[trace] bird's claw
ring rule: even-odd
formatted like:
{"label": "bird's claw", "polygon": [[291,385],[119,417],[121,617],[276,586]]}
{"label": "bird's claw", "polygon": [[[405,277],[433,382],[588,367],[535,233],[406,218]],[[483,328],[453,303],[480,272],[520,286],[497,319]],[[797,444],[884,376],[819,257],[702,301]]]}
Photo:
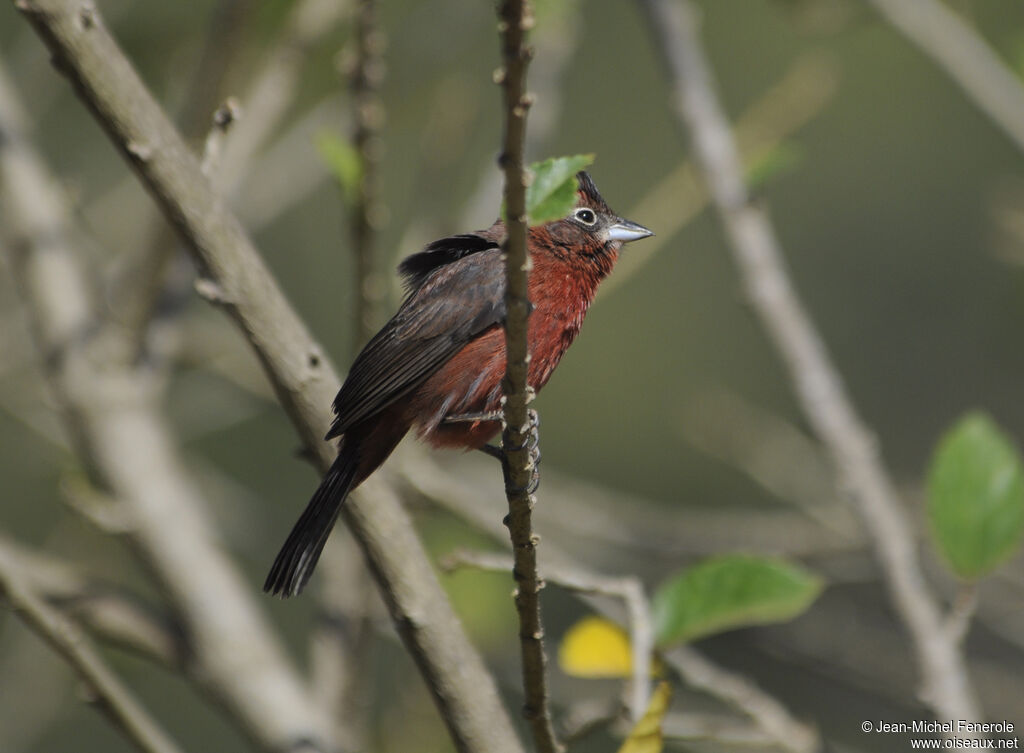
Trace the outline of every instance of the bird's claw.
{"label": "bird's claw", "polygon": [[531,476],[525,487],[511,485],[507,459],[507,454],[503,462],[503,471],[505,479],[506,494],[519,495],[524,494],[533,495],[539,487],[540,480],[539,473],[539,467],[541,456],[539,445],[539,416],[535,409],[527,409],[528,421],[527,430],[521,444],[509,448],[512,452],[527,449],[529,453]]}
{"label": "bird's claw", "polygon": [[479,449],[501,461],[506,494],[518,496],[523,494],[533,495],[539,487],[539,466],[541,459],[541,454],[539,446],[539,417],[535,409],[527,409],[528,421],[526,433],[521,444],[508,447],[509,452],[517,452],[527,448],[529,453],[531,472],[531,477],[525,486],[521,487],[511,483],[508,455],[503,448],[491,445],[485,445]]}

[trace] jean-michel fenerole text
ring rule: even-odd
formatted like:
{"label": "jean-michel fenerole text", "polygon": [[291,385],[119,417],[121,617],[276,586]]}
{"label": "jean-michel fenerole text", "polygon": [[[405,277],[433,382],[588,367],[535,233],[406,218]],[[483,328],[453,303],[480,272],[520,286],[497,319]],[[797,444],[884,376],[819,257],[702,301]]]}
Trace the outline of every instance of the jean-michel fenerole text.
{"label": "jean-michel fenerole text", "polygon": [[1008,721],[992,722],[979,722],[968,720],[952,720],[948,721],[928,720],[916,720],[908,722],[895,722],[880,720],[873,725],[873,731],[883,733],[912,733],[916,734],[929,733],[956,734],[979,733],[997,733],[1006,734],[1013,733],[1015,729],[1014,723]]}

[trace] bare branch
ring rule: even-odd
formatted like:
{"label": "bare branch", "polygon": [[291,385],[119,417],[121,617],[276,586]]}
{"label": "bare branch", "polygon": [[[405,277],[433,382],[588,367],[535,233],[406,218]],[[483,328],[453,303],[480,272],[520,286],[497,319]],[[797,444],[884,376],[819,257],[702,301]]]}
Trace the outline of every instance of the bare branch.
{"label": "bare branch", "polygon": [[186,658],[187,649],[183,627],[168,616],[160,614],[113,586],[82,576],[72,564],[23,547],[0,535],[0,558],[17,577],[41,597],[105,642],[127,649],[167,666],[180,666]]}
{"label": "bare branch", "polygon": [[925,581],[916,554],[915,539],[872,436],[854,410],[838,374],[786,274],[777,239],[765,212],[748,196],[731,130],[716,96],[695,27],[694,8],[687,2],[675,6],[663,0],[640,0],[674,81],[679,120],[690,130],[695,151],[724,224],[751,301],[788,368],[804,413],[834,462],[843,488],[847,489],[872,538],[895,608],[908,629],[923,677],[923,695],[939,719],[977,719],[980,715],[962,654],[944,629],[941,612]]}
{"label": "bare branch", "polygon": [[528,0],[504,0],[498,7],[503,66],[498,78],[504,90],[504,141],[499,163],[504,172],[504,195],[506,238],[503,244],[506,282],[505,301],[506,315],[505,326],[506,372],[502,384],[504,398],[502,444],[504,456],[508,513],[506,524],[509,530],[515,561],[513,576],[516,582],[515,603],[519,618],[524,692],[523,714],[531,726],[535,744],[542,753],[553,753],[562,749],[555,737],[548,702],[539,594],[542,584],[537,573],[536,547],[539,539],[533,532],[531,514],[535,499],[530,489],[535,469],[528,441],[531,431],[528,407],[534,393],[527,383],[529,360],[527,333],[530,304],[528,297],[528,275],[531,265],[527,244],[527,223],[525,197],[527,176],[523,158],[527,114],[532,100],[526,91],[526,72],[531,55],[525,36],[534,23]]}
{"label": "bare branch", "polygon": [[215,174],[221,158],[225,138],[232,126],[240,117],[240,105],[236,99],[230,97],[216,109],[214,113],[211,127],[205,140],[200,167],[202,174],[209,179]]}
{"label": "bare branch", "polygon": [[378,166],[381,147],[379,132],[383,123],[383,105],[378,93],[384,74],[382,54],[384,43],[383,31],[378,27],[376,0],[358,0],[355,15],[355,59],[350,76],[354,128],[352,140],[359,158],[360,171],[351,213],[353,249],[356,261],[356,341],[360,347],[372,337],[378,327],[378,313],[383,299],[384,287],[377,272],[374,252],[377,230],[381,222],[383,211],[378,193]]}
{"label": "bare branch", "polygon": [[664,660],[679,674],[689,687],[703,691],[726,702],[747,714],[784,750],[793,753],[812,753],[820,748],[820,741],[813,729],[793,719],[785,707],[746,678],[712,663],[692,648],[683,645],[664,654]]}
{"label": "bare branch", "polygon": [[279,38],[265,57],[262,65],[253,76],[252,81],[241,100],[247,116],[236,130],[227,146],[216,184],[226,196],[233,194],[257,152],[281,121],[297,92],[306,54],[317,41],[335,27],[350,5],[350,0],[302,0],[294,4]]}
{"label": "bare branch", "polygon": [[23,621],[61,655],[94,693],[101,708],[136,746],[146,753],[181,753],[177,746],[107,666],[77,626],[39,597],[17,573],[16,567],[7,556],[7,551],[0,548],[0,592]]}
{"label": "bare branch", "polygon": [[1024,151],[1024,89],[1018,76],[1005,64],[980,35],[959,19],[955,12],[938,0],[869,0],[888,21],[926,54],[958,84],[965,95],[1006,134],[1018,149]]}

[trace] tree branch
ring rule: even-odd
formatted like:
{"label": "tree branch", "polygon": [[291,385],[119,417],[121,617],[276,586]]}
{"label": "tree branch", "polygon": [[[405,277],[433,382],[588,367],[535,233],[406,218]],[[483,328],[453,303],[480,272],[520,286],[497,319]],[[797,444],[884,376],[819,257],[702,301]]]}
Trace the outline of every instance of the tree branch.
{"label": "tree branch", "polygon": [[168,667],[181,667],[186,660],[188,651],[185,632],[181,624],[168,614],[159,613],[119,588],[81,575],[73,564],[24,548],[0,533],[0,557],[9,571],[47,602],[55,607],[103,641],[138,654]]}
{"label": "tree branch", "polygon": [[504,0],[499,7],[499,29],[501,38],[503,67],[498,79],[504,90],[504,143],[499,163],[504,172],[504,194],[506,238],[503,244],[506,279],[505,305],[507,314],[505,322],[506,370],[502,385],[504,397],[502,446],[505,457],[506,493],[509,511],[506,520],[512,544],[514,560],[513,575],[516,582],[515,603],[519,619],[524,691],[524,716],[531,726],[535,744],[541,753],[553,753],[562,749],[555,738],[548,701],[539,595],[542,585],[537,573],[536,548],[539,539],[532,530],[531,512],[535,499],[529,490],[535,469],[528,440],[531,430],[528,409],[533,393],[527,382],[529,361],[527,330],[530,307],[528,296],[528,275],[531,264],[528,252],[525,194],[527,177],[523,157],[527,114],[531,101],[526,92],[526,72],[531,54],[524,40],[533,23],[532,13],[527,0]]}
{"label": "tree branch", "polygon": [[106,665],[78,627],[58,611],[46,604],[18,574],[16,567],[4,549],[0,549],[0,592],[21,619],[67,661],[76,673],[96,695],[97,701],[118,728],[144,753],[181,753],[177,746]]}
{"label": "tree branch", "polygon": [[[201,270],[224,292],[227,310],[253,346],[279,399],[305,443],[324,469],[334,459],[334,448],[321,440],[328,427],[328,407],[340,384],[327,359],[281,293],[238,222],[199,171],[198,164],[103,25],[97,10],[91,4],[64,0],[14,0],[51,51],[56,65],[67,77],[191,249]],[[517,752],[521,748],[491,678],[451,609],[410,522],[395,496],[379,482],[364,484],[365,491],[349,500],[342,513],[364,552],[402,638],[420,668],[459,750]],[[219,603],[202,604],[207,613],[217,613]],[[147,544],[161,546],[159,538]]]}
{"label": "tree branch", "polygon": [[980,715],[961,651],[943,628],[941,611],[925,582],[916,554],[914,537],[870,432],[857,415],[820,338],[788,279],[775,233],[764,211],[753,201],[747,191],[729,124],[715,95],[710,74],[695,27],[694,11],[688,1],[676,6],[663,0],[640,0],[673,80],[679,120],[690,132],[694,149],[720,214],[749,297],[785,363],[807,419],[830,454],[843,488],[847,489],[873,541],[896,610],[908,630],[923,676],[923,696],[939,719],[977,719]]}
{"label": "tree branch", "polygon": [[382,104],[378,92],[384,73],[384,63],[381,57],[384,44],[383,33],[377,24],[377,0],[358,0],[355,11],[355,59],[350,76],[354,128],[351,140],[358,155],[360,168],[351,215],[351,227],[357,286],[355,301],[356,342],[358,349],[371,338],[379,326],[378,317],[384,289],[376,269],[374,254],[377,229],[381,222],[382,211],[377,188],[380,145],[379,131],[384,117]]}
{"label": "tree branch", "polygon": [[869,0],[885,18],[945,71],[971,101],[1000,128],[1019,150],[1024,151],[1024,89],[1019,78],[992,50],[985,40],[961,20],[953,10],[937,0]]}

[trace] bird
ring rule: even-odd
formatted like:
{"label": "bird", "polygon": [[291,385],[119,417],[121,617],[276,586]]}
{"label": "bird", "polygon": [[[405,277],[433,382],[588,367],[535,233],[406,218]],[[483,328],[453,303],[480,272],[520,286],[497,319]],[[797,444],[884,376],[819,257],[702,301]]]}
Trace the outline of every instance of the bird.
{"label": "bird", "polygon": [[[410,430],[435,448],[481,449],[501,458],[501,449],[488,444],[501,429],[502,383],[506,362],[504,326],[506,282],[502,243],[507,233],[500,218],[489,229],[442,238],[404,259],[398,268],[407,292],[397,312],[358,354],[333,404],[334,419],[325,439],[338,439],[338,454],[273,562],[263,590],[283,598],[298,595],[307,584],[342,507],[351,491],[378,469]],[[588,172],[578,172],[575,206],[565,218],[528,228],[527,242],[533,266],[527,283],[531,310],[528,320],[529,361],[527,383],[536,392],[542,388],[577,335],[600,283],[613,269],[623,244],[653,235],[646,227],[616,215],[605,203]]]}

